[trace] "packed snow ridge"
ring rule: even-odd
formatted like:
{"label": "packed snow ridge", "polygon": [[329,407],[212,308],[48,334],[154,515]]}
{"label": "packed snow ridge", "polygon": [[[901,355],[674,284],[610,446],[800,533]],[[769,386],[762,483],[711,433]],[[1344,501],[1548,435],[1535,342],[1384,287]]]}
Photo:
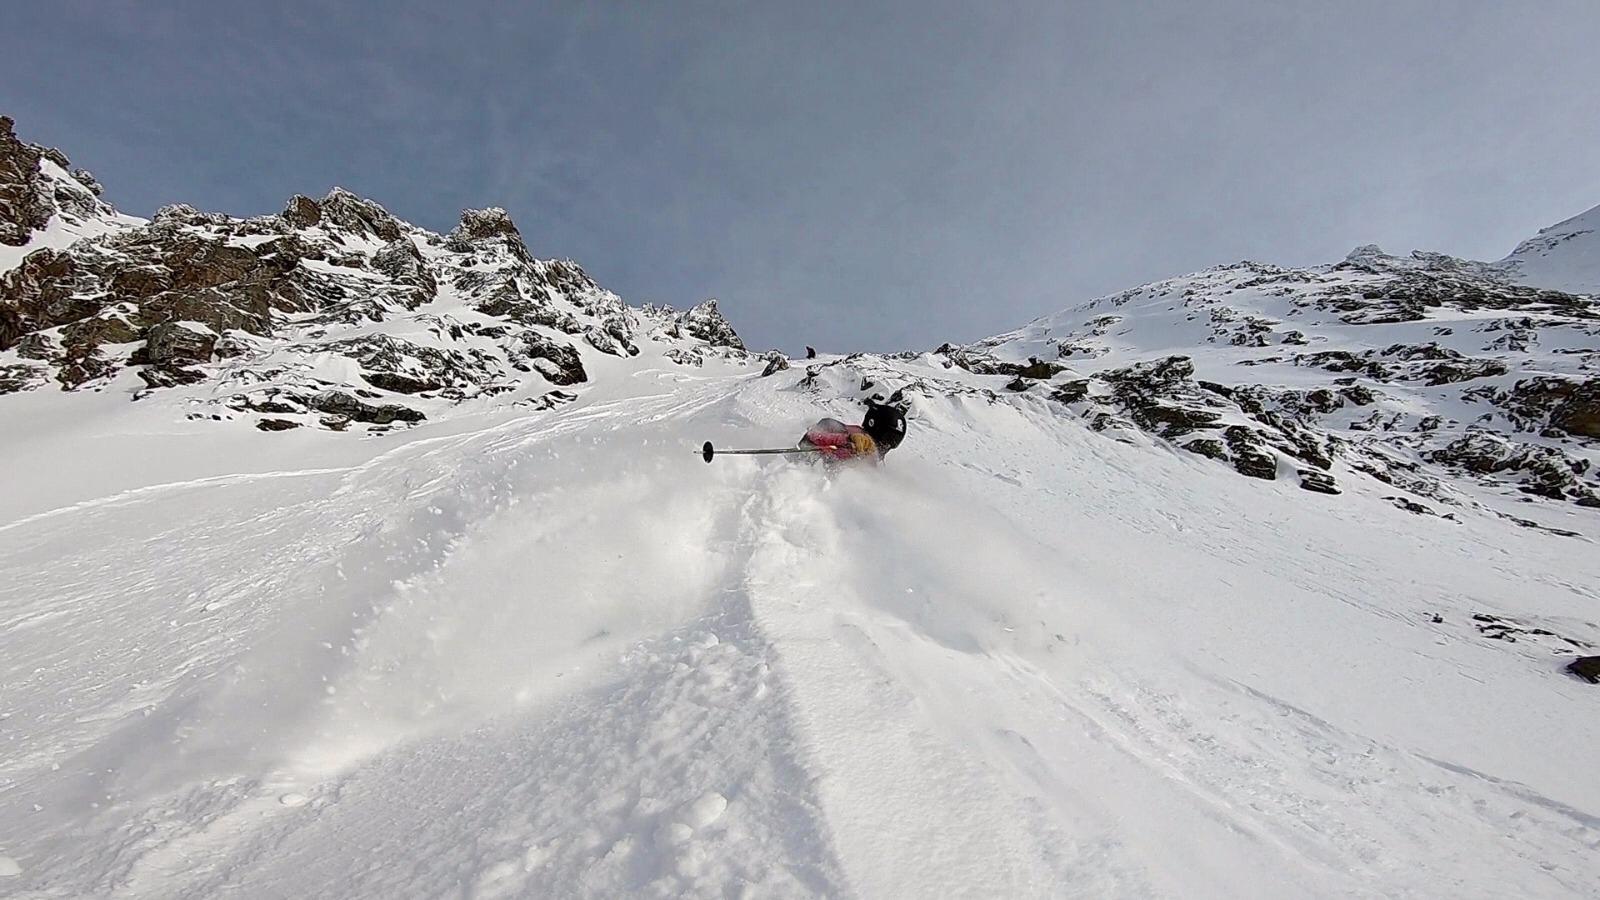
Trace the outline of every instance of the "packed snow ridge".
{"label": "packed snow ridge", "polygon": [[[31,897],[1584,897],[1600,882],[1600,779],[1581,750],[1600,741],[1597,585],[1600,318],[1591,295],[1500,264],[1362,248],[1328,267],[1231,264],[1086,302],[982,342],[887,356],[750,354],[713,301],[686,312],[628,305],[569,262],[535,258],[503,209],[467,211],[451,234],[429,234],[348,191],[291,199],[281,214],[243,219],[169,206],[148,222],[117,214],[59,152],[22,143],[0,123],[0,444],[9,480],[0,506],[0,895]],[[867,399],[908,407],[911,435],[879,468],[827,469],[762,456],[701,461],[695,446],[786,446],[816,417],[858,418]],[[1554,245],[1577,270],[1584,235]]]}

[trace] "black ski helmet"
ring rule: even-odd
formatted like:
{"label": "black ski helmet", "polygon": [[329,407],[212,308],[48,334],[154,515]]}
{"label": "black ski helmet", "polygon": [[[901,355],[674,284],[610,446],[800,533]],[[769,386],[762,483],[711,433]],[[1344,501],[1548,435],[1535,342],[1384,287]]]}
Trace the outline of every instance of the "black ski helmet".
{"label": "black ski helmet", "polygon": [[871,403],[862,424],[862,429],[886,452],[895,448],[902,442],[906,432],[906,418],[903,410],[896,406]]}

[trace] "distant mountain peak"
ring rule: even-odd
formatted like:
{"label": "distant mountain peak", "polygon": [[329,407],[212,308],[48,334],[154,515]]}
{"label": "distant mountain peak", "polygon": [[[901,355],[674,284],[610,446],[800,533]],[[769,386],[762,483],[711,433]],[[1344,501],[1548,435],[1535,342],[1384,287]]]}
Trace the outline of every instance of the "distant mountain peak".
{"label": "distant mountain peak", "polygon": [[1524,241],[1500,263],[1512,279],[1520,283],[1583,294],[1600,294],[1600,205],[1542,230],[1535,236]]}

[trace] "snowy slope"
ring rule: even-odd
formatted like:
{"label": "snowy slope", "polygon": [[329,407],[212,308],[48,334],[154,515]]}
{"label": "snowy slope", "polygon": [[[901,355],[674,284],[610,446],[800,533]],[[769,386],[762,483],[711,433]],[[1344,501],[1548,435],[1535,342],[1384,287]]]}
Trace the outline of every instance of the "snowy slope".
{"label": "snowy slope", "polygon": [[1585,212],[1545,229],[1521,244],[1501,262],[1513,279],[1524,284],[1583,294],[1600,294],[1600,205]]}
{"label": "snowy slope", "polygon": [[[128,472],[119,490],[58,485],[50,508],[8,508],[0,533],[3,711],[10,752],[0,769],[0,851],[21,869],[5,886],[26,896],[1201,896],[1583,896],[1600,879],[1600,782],[1580,752],[1597,738],[1593,688],[1561,674],[1549,639],[1491,640],[1471,616],[1494,615],[1592,643],[1600,557],[1564,539],[1470,511],[1452,524],[1395,510],[1373,483],[1310,503],[1296,486],[1243,479],[1196,456],[1106,439],[1035,396],[990,397],[983,379],[924,358],[836,360],[763,378],[739,366],[694,370],[625,361],[570,406],[357,442],[327,431],[296,432],[295,464],[153,485]],[[861,377],[915,396],[913,436],[881,472],[826,473],[778,461],[698,460],[695,441],[773,443],[822,411],[850,417]],[[191,453],[191,436],[160,431],[158,407],[133,404],[153,453]],[[249,431],[233,431],[234,448],[280,444]]]}
{"label": "snowy slope", "polygon": [[[1589,897],[1600,884],[1600,780],[1584,751],[1600,739],[1599,689],[1562,671],[1600,643],[1596,409],[1600,327],[1593,300],[1509,283],[1498,265],[1362,248],[1332,267],[1226,266],[1096,299],[977,344],[891,357],[753,358],[712,303],[684,313],[627,305],[568,262],[534,259],[503,211],[468,211],[450,236],[427,233],[342,190],[249,220],[169,207],[148,223],[110,218],[67,245],[50,236],[41,199],[88,184],[40,149],[16,144],[30,255],[0,275],[1,460],[11,475],[0,500],[0,897]],[[787,445],[818,416],[857,420],[869,396],[909,406],[911,435],[881,469],[829,471],[770,457],[721,457],[708,467],[694,448]]]}

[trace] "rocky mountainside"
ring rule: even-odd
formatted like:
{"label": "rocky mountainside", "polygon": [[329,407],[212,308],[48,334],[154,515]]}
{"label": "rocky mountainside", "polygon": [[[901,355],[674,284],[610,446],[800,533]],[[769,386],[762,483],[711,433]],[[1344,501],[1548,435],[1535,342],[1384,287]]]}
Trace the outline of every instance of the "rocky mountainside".
{"label": "rocky mountainside", "polygon": [[745,347],[711,300],[687,312],[629,306],[570,261],[535,259],[504,209],[467,210],[449,235],[435,234],[398,220],[378,204],[336,187],[321,199],[295,195],[279,214],[240,219],[173,204],[148,221],[123,216],[99,199],[99,185],[58,151],[18,141],[8,118],[0,121],[0,319],[0,394],[57,386],[68,391],[125,391],[136,401],[162,391],[192,418],[247,421],[266,431],[298,427],[391,429],[482,403],[548,406],[571,400],[598,358],[653,354],[675,365],[696,366],[709,356],[745,359]]}
{"label": "rocky mountainside", "polygon": [[[1142,434],[1259,479],[1292,478],[1309,491],[1336,494],[1350,478],[1374,479],[1392,491],[1394,504],[1413,513],[1450,517],[1451,510],[1489,497],[1600,508],[1600,306],[1594,298],[1514,283],[1503,266],[1420,252],[1401,258],[1366,245],[1334,265],[1296,269],[1251,262],[1217,267],[1090,301],[973,345],[940,347],[943,365],[991,376],[995,385],[1045,400],[1111,435]],[[1552,240],[1561,225],[1519,248]],[[1502,514],[1525,522],[1513,506]]]}

